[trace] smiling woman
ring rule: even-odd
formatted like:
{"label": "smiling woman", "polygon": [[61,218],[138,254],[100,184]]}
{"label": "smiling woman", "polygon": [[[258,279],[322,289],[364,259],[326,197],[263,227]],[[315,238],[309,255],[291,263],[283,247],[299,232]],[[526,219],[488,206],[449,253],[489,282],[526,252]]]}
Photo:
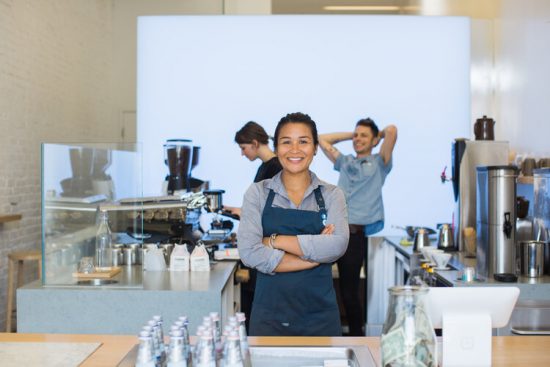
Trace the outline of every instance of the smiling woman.
{"label": "smiling woman", "polygon": [[[299,181],[304,180],[309,180],[309,167],[317,150],[319,141],[316,126],[309,116],[301,113],[289,114],[280,121],[275,132],[275,145],[276,153],[285,172],[285,177],[297,176],[294,178]],[[297,192],[299,201],[292,201],[298,206],[304,193]]]}
{"label": "smiling woman", "polygon": [[258,270],[256,288],[250,320],[250,335],[289,336],[341,336],[340,317],[332,280],[331,266],[346,250],[349,233],[347,222],[347,212],[343,192],[337,187],[321,181],[308,169],[318,148],[318,137],[315,123],[308,115],[301,113],[291,113],[280,119],[275,131],[275,149],[283,170],[273,178],[252,185],[245,194],[238,235],[240,256],[243,263]]}

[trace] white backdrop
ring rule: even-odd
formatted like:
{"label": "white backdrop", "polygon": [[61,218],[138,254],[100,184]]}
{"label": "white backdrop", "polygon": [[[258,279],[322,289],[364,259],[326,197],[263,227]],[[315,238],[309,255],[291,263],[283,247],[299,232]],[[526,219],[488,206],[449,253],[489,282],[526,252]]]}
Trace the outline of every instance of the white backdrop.
{"label": "white backdrop", "polygon": [[[469,82],[470,48],[469,20],[460,17],[368,16],[153,16],[138,18],[138,141],[143,143],[144,195],[158,195],[167,170],[163,162],[163,142],[171,138],[192,138],[194,145],[202,146],[199,165],[192,176],[210,180],[212,188],[225,188],[224,204],[240,206],[244,192],[252,181],[260,161],[250,162],[240,155],[239,147],[233,141],[235,132],[247,121],[253,120],[263,125],[271,135],[279,119],[287,113],[299,111],[309,114],[317,123],[319,132],[351,131],[359,118],[372,117],[381,128],[390,123],[397,125],[399,135],[394,154],[394,166],[384,186],[386,221],[384,234],[403,233],[392,229],[391,225],[425,225],[434,227],[436,223],[450,222],[453,204],[451,184],[442,185],[439,176],[445,165],[450,172],[451,143],[454,138],[470,136],[470,86]],[[337,183],[337,173],[320,151],[311,167],[319,177],[331,183]],[[342,152],[351,153],[351,142],[343,142],[337,146]]]}

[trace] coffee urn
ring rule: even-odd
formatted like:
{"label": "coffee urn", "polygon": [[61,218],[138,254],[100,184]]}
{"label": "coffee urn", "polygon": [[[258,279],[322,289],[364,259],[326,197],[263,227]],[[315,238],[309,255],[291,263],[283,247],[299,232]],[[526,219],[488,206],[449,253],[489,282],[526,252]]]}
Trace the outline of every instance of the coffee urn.
{"label": "coffee urn", "polygon": [[477,252],[476,256],[477,262],[477,274],[483,278],[491,277],[495,274],[515,274],[515,252],[517,204],[516,199],[516,181],[518,174],[517,166],[477,166]]}

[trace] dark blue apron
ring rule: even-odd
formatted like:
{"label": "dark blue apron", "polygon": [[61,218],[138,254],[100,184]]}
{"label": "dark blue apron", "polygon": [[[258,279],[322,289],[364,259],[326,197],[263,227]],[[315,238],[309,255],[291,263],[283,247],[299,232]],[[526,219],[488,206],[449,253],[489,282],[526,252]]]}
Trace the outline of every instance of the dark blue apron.
{"label": "dark blue apron", "polygon": [[[259,336],[341,336],[341,328],[339,311],[333,286],[331,264],[321,264],[313,269],[270,275],[258,272],[255,293],[250,320],[250,335]],[[269,193],[262,216],[263,236],[268,237],[274,233],[281,235],[320,234],[325,226],[327,216],[323,197],[319,186],[314,191],[319,211],[312,211],[274,207],[272,205],[275,194],[272,189]]]}

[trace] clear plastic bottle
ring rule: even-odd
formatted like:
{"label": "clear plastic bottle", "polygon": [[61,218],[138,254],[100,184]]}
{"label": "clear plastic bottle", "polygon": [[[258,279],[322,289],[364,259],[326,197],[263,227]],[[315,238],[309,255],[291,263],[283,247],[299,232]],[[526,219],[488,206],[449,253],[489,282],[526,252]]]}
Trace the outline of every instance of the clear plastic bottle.
{"label": "clear plastic bottle", "polygon": [[390,299],[381,337],[381,343],[382,365],[388,367],[401,367],[416,366],[437,367],[438,360],[437,355],[436,336],[426,310],[424,298],[429,290],[427,287],[396,286],[389,289]]}
{"label": "clear plastic bottle", "polygon": [[96,237],[95,249],[96,253],[96,267],[108,267],[112,266],[113,262],[112,257],[112,233],[109,224],[108,212],[104,211],[99,211],[98,230],[97,228]]}

